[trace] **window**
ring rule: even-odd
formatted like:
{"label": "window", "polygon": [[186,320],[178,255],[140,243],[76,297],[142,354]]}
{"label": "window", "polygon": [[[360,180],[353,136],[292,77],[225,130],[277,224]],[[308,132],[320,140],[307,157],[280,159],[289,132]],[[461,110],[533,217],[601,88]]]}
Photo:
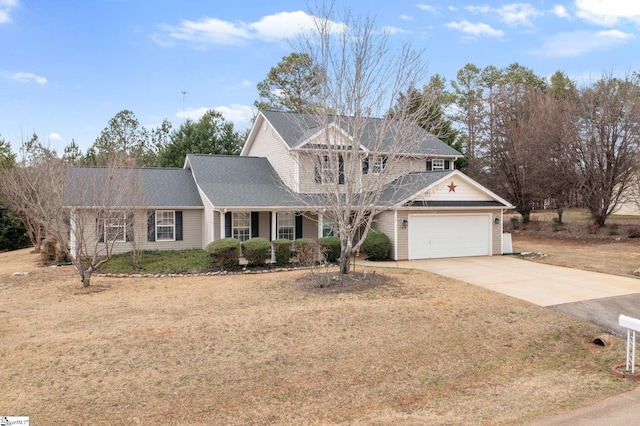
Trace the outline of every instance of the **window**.
{"label": "window", "polygon": [[155,215],[156,221],[156,241],[175,241],[175,211],[164,211],[158,210]]}
{"label": "window", "polygon": [[444,160],[442,159],[433,159],[432,162],[432,170],[436,171],[439,170],[444,170]]}
{"label": "window", "polygon": [[344,184],[344,160],[342,155],[339,155],[337,159],[338,161],[337,168],[335,162],[335,157],[332,161],[332,157],[328,155],[322,155],[317,158],[317,161],[315,167],[315,182],[323,184],[328,184],[336,182],[336,176],[338,180],[338,184]]}
{"label": "window", "polygon": [[294,214],[290,212],[282,212],[277,214],[277,239],[285,239],[294,240]]}
{"label": "window", "polygon": [[321,162],[321,183],[334,183],[335,179],[334,173],[332,173],[331,163],[331,159],[328,155],[324,155]]}
{"label": "window", "polygon": [[251,227],[251,212],[233,212],[232,215],[232,226],[233,238],[238,239],[241,243],[249,239],[251,235],[250,231]]}
{"label": "window", "polygon": [[125,212],[121,211],[115,212],[110,212],[105,220],[104,225],[105,234],[104,239],[105,241],[122,242],[126,242],[126,216]]}
{"label": "window", "polygon": [[376,156],[374,157],[373,157],[371,166],[373,175],[374,174],[378,174],[382,173],[386,166],[387,158],[382,156]]}
{"label": "window", "polygon": [[323,216],[322,231],[322,236],[324,237],[331,236],[335,236],[335,222],[332,217],[327,216]]}

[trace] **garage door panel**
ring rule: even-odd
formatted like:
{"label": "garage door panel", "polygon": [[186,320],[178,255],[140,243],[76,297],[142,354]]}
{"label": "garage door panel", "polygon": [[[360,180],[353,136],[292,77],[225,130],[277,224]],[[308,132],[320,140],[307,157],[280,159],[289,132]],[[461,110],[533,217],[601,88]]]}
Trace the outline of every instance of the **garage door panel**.
{"label": "garage door panel", "polygon": [[491,225],[491,216],[487,214],[480,214],[476,215],[409,215],[409,259],[478,256],[490,254]]}

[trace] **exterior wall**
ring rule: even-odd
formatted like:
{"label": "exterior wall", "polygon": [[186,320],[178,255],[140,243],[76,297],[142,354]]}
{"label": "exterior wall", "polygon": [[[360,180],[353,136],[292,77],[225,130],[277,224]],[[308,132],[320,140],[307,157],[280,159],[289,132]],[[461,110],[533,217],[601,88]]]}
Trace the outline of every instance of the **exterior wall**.
{"label": "exterior wall", "polygon": [[[396,253],[392,253],[392,258],[396,260],[405,260],[409,258],[408,247],[408,237],[410,229],[402,229],[402,223],[403,219],[408,220],[409,214],[426,214],[430,213],[445,214],[466,213],[464,214],[483,213],[491,213],[492,249],[492,255],[498,255],[502,254],[502,214],[500,209],[493,210],[479,209],[452,210],[440,209],[436,210],[432,209],[416,209],[412,210],[397,210],[397,224],[395,245],[397,249]],[[380,218],[376,217],[376,221],[381,223],[376,225],[376,231],[379,227],[381,231],[387,234],[392,241],[392,247],[394,244],[394,236],[392,232],[393,226],[392,215],[390,220],[388,216],[389,211],[378,215]],[[500,224],[494,224],[495,217],[499,218]],[[389,234],[381,229],[390,229]],[[391,225],[387,224],[391,221]]]}
{"label": "exterior wall", "polygon": [[372,227],[375,231],[380,232],[385,234],[389,237],[391,244],[391,249],[390,256],[392,259],[396,259],[396,233],[394,219],[395,215],[395,211],[384,211],[377,215],[372,223]]}
{"label": "exterior wall", "polygon": [[296,160],[274,129],[264,120],[257,132],[250,149],[246,154],[246,156],[266,157],[285,184],[295,190],[296,186]]}
{"label": "exterior wall", "polygon": [[[203,209],[174,209],[183,212],[183,240],[179,241],[161,241],[151,242],[147,241],[147,213],[138,214],[134,219],[134,239],[140,250],[173,250],[202,248],[203,242],[203,232],[202,228],[203,220]],[[95,230],[95,214],[92,212],[79,213],[85,215],[84,237],[83,238],[88,248],[96,247],[100,255],[105,253],[106,245],[103,243],[96,242],[97,236]],[[113,245],[112,254],[122,253],[131,251],[132,247],[132,242],[115,242]]]}
{"label": "exterior wall", "polygon": [[302,221],[303,233],[302,238],[308,238],[313,239],[318,237],[318,217],[316,214],[304,213]]}
{"label": "exterior wall", "polygon": [[270,231],[271,229],[270,212],[266,211],[261,211],[263,212],[259,212],[258,236],[266,239],[270,241],[271,237]]}
{"label": "exterior wall", "polygon": [[221,218],[221,213],[217,211],[213,211],[213,216],[214,236],[214,240],[218,240],[222,238],[221,223],[222,219]]}
{"label": "exterior wall", "polygon": [[198,188],[199,195],[202,200],[204,207],[202,225],[203,236],[202,239],[202,247],[203,249],[211,242],[215,239],[214,217],[214,207],[208,200],[204,193]]}

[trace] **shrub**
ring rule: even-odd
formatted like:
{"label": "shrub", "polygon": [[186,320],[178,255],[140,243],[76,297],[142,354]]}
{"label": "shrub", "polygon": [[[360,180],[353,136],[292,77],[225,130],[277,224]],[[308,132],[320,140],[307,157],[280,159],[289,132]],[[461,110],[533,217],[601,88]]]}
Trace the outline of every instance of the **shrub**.
{"label": "shrub", "polygon": [[264,265],[265,261],[270,258],[270,250],[271,246],[268,240],[264,238],[259,237],[257,238],[252,238],[242,243],[244,257],[246,258],[250,266],[259,266]]}
{"label": "shrub", "polygon": [[635,227],[631,227],[628,231],[628,237],[631,238],[640,238],[640,227],[634,226]]}
{"label": "shrub", "polygon": [[298,260],[302,265],[309,266],[314,266],[318,258],[318,247],[317,240],[310,239],[306,238],[299,238],[294,241],[294,246],[296,254]]}
{"label": "shrub", "polygon": [[362,250],[370,260],[383,260],[387,258],[391,248],[390,240],[386,234],[371,230],[367,235],[362,246]]}
{"label": "shrub", "polygon": [[511,223],[512,229],[516,230],[519,229],[519,219],[516,217],[511,217],[510,221]]}
{"label": "shrub", "polygon": [[238,240],[233,238],[226,238],[214,241],[207,246],[206,250],[216,263],[224,270],[235,270],[238,266],[240,244]]}
{"label": "shrub", "polygon": [[334,236],[330,236],[326,237],[323,237],[318,240],[320,246],[324,253],[326,253],[326,257],[328,262],[336,262],[340,258],[341,248],[341,243],[339,238]]}
{"label": "shrub", "polygon": [[275,262],[277,266],[283,266],[288,264],[290,260],[292,247],[292,241],[288,239],[277,239],[272,241],[274,247],[275,253]]}
{"label": "shrub", "polygon": [[52,238],[48,238],[43,241],[41,248],[41,259],[44,264],[48,264],[56,260],[58,252],[57,241]]}

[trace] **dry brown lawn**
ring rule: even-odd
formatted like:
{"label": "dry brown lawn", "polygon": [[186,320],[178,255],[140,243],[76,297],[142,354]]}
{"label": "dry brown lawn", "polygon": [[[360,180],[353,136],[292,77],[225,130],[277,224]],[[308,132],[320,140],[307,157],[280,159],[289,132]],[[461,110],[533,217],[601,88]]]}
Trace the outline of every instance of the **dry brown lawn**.
{"label": "dry brown lawn", "polygon": [[[3,389],[0,399],[0,415],[26,415],[35,424],[192,424],[408,424],[511,424],[588,403],[631,388],[634,383],[614,378],[608,369],[624,360],[624,341],[602,349],[589,343],[599,329],[560,313],[425,272],[402,270],[377,271],[389,278],[351,292],[325,292],[311,289],[305,271],[272,274],[152,279],[93,279],[94,291],[80,292],[79,279],[69,270],[36,267],[37,256],[22,252],[0,254],[0,379]],[[29,270],[28,276],[14,277],[12,271]]]}
{"label": "dry brown lawn", "polygon": [[608,221],[609,226],[594,231],[589,229],[588,215],[584,210],[572,209],[565,214],[565,225],[558,228],[553,226],[552,220],[556,213],[549,211],[537,211],[532,214],[533,223],[525,229],[512,233],[514,251],[519,252],[527,251],[545,254],[545,257],[532,259],[533,261],[591,271],[637,278],[632,272],[640,268],[640,238],[629,238],[628,234],[631,229],[640,229],[640,216],[612,216]]}

